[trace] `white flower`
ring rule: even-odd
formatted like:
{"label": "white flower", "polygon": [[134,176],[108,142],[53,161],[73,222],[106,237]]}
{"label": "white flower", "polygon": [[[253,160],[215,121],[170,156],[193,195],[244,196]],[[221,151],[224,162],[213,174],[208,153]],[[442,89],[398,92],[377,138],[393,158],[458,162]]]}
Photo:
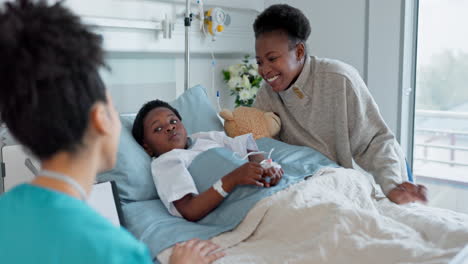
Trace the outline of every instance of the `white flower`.
{"label": "white flower", "polygon": [[228,84],[229,88],[233,90],[238,87],[242,85],[243,79],[241,77],[237,76],[232,76],[231,74],[231,77],[229,81],[228,80]]}
{"label": "white flower", "polygon": [[242,89],[239,93],[239,99],[243,101],[247,101],[252,98],[252,95],[249,89]]}
{"label": "white flower", "polygon": [[251,88],[251,84],[249,79],[247,75],[243,75],[243,78],[242,87],[244,87],[244,89],[249,89]]}
{"label": "white flower", "polygon": [[248,72],[249,74],[255,77],[256,76],[258,76],[258,71],[254,69],[250,69]]}
{"label": "white flower", "polygon": [[258,72],[258,65],[259,64],[255,63],[252,65],[254,69],[255,70]]}
{"label": "white flower", "polygon": [[[229,80],[224,79],[227,81],[227,85],[230,90],[232,94],[236,96],[236,107],[242,105],[250,105],[253,98],[254,100],[258,91],[261,79],[258,70],[258,65],[247,60],[248,56],[246,56],[242,64],[236,64],[229,66],[227,70],[223,70],[225,78],[229,75]],[[249,79],[254,79],[256,83],[254,87]],[[227,75],[226,71],[229,73]]]}
{"label": "white flower", "polygon": [[229,66],[228,70],[230,73],[231,78],[234,77],[239,77],[242,71],[243,65],[239,64],[237,64]]}

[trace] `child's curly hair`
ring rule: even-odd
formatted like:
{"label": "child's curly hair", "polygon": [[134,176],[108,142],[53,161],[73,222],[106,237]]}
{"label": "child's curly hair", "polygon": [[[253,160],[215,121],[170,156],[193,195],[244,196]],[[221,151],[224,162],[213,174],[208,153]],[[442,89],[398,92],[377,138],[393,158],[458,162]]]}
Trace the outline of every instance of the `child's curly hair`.
{"label": "child's curly hair", "polygon": [[9,129],[17,140],[31,150],[32,153],[42,160],[49,158],[58,151],[74,152],[80,146],[88,124],[90,108],[98,101],[106,102],[106,94],[104,85],[97,71],[104,63],[101,37],[93,33],[81,23],[79,18],[59,3],[49,6],[46,1],[37,1],[19,0],[12,3],[5,3],[0,13],[0,120],[6,123]]}

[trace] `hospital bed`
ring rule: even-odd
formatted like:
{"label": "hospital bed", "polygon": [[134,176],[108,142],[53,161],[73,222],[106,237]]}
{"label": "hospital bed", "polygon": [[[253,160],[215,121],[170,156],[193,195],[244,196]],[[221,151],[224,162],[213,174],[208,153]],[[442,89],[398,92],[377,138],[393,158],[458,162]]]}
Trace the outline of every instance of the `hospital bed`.
{"label": "hospital bed", "polygon": [[[255,187],[242,187],[237,189],[215,210],[199,222],[191,222],[170,215],[159,199],[152,179],[150,167],[151,159],[130,135],[134,116],[126,115],[121,117],[123,128],[121,135],[116,168],[97,177],[99,181],[116,180],[128,229],[140,240],[147,244],[156,263],[167,263],[173,244],[193,238],[209,239],[220,245],[227,255],[216,263],[418,263],[448,263],[468,244],[468,216],[447,210],[428,207],[417,203],[400,206],[392,203],[383,195],[379,186],[375,184],[372,177],[359,171],[341,168],[313,149],[290,145],[269,139],[261,139],[257,141],[259,148],[266,151],[275,147],[273,158],[284,166],[285,175],[278,187],[260,190]],[[222,125],[210,103],[202,86],[195,86],[171,103],[180,112],[189,134],[201,131],[223,130]],[[242,163],[221,150],[206,151],[195,159],[189,169],[200,191],[208,188],[215,180]]]}
{"label": "hospital bed", "polygon": [[[240,207],[241,217],[229,225],[222,225],[234,216],[227,211],[212,212],[217,216],[211,219],[216,226],[201,222],[195,223],[171,216],[158,198],[150,172],[151,159],[134,140],[130,133],[134,115],[129,114],[120,116],[123,124],[119,146],[117,166],[114,170],[97,176],[100,183],[112,180],[116,182],[126,226],[136,237],[148,245],[156,263],[167,263],[173,243],[196,237],[211,240],[220,245],[227,255],[216,263],[403,263],[465,263],[467,259],[467,249],[462,250],[468,241],[468,216],[442,209],[430,208],[417,204],[402,206],[394,205],[384,198],[371,178],[355,171],[342,169],[309,148],[300,148],[269,140],[259,140],[258,145],[265,150],[275,146],[274,156],[283,166],[288,175],[295,176],[283,189],[254,197],[246,202],[247,207]],[[203,87],[196,85],[170,104],[179,110],[189,133],[200,131],[222,130],[222,126],[215,112],[210,105]],[[191,168],[193,174],[205,174],[207,165],[203,159],[222,159],[213,162],[226,165],[213,167],[212,178],[238,164],[223,153],[208,153]],[[114,207],[111,197],[108,209]],[[314,162],[306,162],[311,156]],[[311,173],[311,177],[301,177]],[[118,213],[115,208],[114,219]]]}

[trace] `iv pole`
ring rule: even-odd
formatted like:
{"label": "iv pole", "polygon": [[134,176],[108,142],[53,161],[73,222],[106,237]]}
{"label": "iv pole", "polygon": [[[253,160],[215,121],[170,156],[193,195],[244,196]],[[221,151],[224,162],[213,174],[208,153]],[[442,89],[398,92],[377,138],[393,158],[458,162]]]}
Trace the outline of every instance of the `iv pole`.
{"label": "iv pole", "polygon": [[189,43],[190,45],[189,36],[189,31],[192,19],[192,15],[190,11],[190,1],[192,0],[186,0],[186,8],[184,20],[185,30],[185,70],[184,91],[188,90],[190,82],[190,58],[189,51],[190,53],[190,48]]}

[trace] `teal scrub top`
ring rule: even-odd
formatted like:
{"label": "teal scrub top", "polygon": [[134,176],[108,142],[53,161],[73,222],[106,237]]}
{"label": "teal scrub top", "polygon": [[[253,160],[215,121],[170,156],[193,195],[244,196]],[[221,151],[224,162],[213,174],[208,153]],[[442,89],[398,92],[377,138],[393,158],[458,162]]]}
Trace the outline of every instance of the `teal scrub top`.
{"label": "teal scrub top", "polygon": [[62,264],[83,264],[124,263],[128,264],[141,263],[152,263],[147,247],[136,239],[128,232],[122,228],[117,228],[82,201],[63,193],[28,184],[21,184],[0,197],[0,263],[8,263],[29,264],[33,263]]}

